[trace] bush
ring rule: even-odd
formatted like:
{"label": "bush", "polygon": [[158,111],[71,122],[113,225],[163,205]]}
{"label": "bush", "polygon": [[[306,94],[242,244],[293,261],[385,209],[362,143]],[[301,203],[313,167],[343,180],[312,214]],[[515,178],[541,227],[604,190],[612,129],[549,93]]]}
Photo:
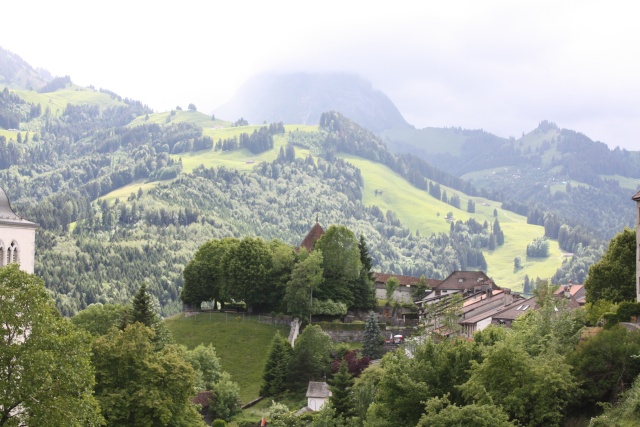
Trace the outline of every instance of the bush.
{"label": "bush", "polygon": [[618,322],[629,322],[632,316],[636,316],[640,315],[640,303],[630,302],[626,301],[619,304],[617,312],[617,316]]}

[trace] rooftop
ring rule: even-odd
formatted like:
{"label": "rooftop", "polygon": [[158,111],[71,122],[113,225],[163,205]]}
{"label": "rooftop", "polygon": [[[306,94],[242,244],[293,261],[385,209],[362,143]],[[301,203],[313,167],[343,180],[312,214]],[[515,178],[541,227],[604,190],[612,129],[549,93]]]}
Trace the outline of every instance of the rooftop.
{"label": "rooftop", "polygon": [[326,397],[330,397],[332,394],[326,382],[316,382],[310,381],[308,387],[307,394],[306,392],[306,397],[318,397],[322,398]]}

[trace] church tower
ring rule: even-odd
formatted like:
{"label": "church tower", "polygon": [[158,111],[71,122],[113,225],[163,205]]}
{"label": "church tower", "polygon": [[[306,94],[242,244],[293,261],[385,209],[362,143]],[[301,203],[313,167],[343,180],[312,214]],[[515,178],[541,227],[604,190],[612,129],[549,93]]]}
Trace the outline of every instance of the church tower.
{"label": "church tower", "polygon": [[640,190],[632,198],[635,202],[636,200],[637,208],[636,233],[636,290],[637,302],[640,302]]}
{"label": "church tower", "polygon": [[30,274],[34,274],[35,246],[35,234],[39,224],[31,222],[20,217],[15,214],[12,209],[5,191],[0,186],[0,269],[10,263],[16,263],[20,265],[20,269]]}

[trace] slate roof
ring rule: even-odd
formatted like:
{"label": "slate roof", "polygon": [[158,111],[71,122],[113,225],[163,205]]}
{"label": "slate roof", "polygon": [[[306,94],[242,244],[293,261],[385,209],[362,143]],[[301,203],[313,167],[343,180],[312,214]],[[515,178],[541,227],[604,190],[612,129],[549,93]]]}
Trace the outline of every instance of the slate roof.
{"label": "slate roof", "polygon": [[332,394],[326,382],[316,382],[310,381],[308,387],[307,394],[306,392],[306,397],[322,398],[331,397]]}
{"label": "slate roof", "polygon": [[497,314],[517,307],[522,304],[522,300],[518,300],[513,302],[507,306],[501,305],[500,306],[486,311],[476,315],[468,319],[459,320],[458,323],[461,324],[474,324],[489,317],[493,317]]}
{"label": "slate roof", "polygon": [[493,289],[500,289],[483,271],[454,271],[438,285],[433,289],[438,290],[460,290],[472,288],[476,286],[487,285],[491,285]]}
{"label": "slate roof", "polygon": [[493,317],[494,320],[508,320],[513,321],[519,316],[525,313],[530,310],[540,309],[538,305],[535,300],[535,296],[525,300],[519,300],[517,304],[513,304],[509,306],[505,309],[495,314]]}
{"label": "slate roof", "polygon": [[637,202],[640,201],[640,191],[638,191],[633,197],[632,195],[632,200],[637,201]]}
{"label": "slate roof", "polygon": [[324,229],[320,226],[318,222],[316,222],[302,242],[298,248],[298,250],[303,247],[309,252],[312,251],[316,241],[325,234]]}
{"label": "slate roof", "polygon": [[37,228],[38,224],[32,222],[22,218],[16,215],[12,209],[7,195],[3,188],[0,187],[0,224],[6,224],[11,225],[24,226],[32,228]]}

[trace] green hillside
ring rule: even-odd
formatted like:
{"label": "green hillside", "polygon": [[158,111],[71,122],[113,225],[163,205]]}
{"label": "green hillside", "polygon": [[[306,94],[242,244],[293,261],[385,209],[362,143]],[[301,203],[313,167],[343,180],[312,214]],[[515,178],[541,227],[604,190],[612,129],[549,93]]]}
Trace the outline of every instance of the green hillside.
{"label": "green hillside", "polygon": [[97,106],[102,109],[114,106],[124,106],[125,103],[114,98],[108,94],[91,89],[73,85],[69,87],[48,93],[40,93],[33,91],[22,90],[14,91],[20,98],[27,102],[35,104],[41,104],[43,114],[48,106],[52,115],[59,116],[65,111],[67,104],[80,105],[88,105]]}
{"label": "green hillside", "polygon": [[205,313],[186,318],[181,314],[165,320],[165,324],[171,332],[176,343],[184,345],[191,349],[200,344],[213,344],[221,361],[222,368],[231,374],[233,380],[239,384],[241,400],[246,403],[258,397],[264,365],[266,361],[271,341],[277,330],[283,336],[289,336],[289,326],[274,326],[267,324],[258,323],[258,317],[229,313]]}
{"label": "green hillside", "polygon": [[[562,252],[555,241],[550,242],[550,257],[542,259],[526,257],[526,246],[532,242],[534,238],[544,235],[544,227],[526,224],[526,217],[501,209],[501,203],[477,197],[470,197],[476,204],[476,212],[471,214],[462,209],[457,209],[452,206],[434,198],[426,192],[413,186],[383,165],[352,156],[341,155],[361,170],[365,182],[363,202],[367,205],[376,205],[384,211],[393,210],[402,222],[414,232],[419,231],[421,235],[440,232],[449,233],[450,223],[444,219],[448,212],[452,212],[457,220],[466,220],[472,217],[481,222],[487,221],[492,224],[495,219],[493,213],[494,209],[498,209],[498,219],[505,234],[505,244],[492,251],[485,251],[485,257],[489,266],[487,273],[498,285],[520,290],[525,276],[545,278],[550,278],[562,264]],[[449,196],[457,193],[461,200],[461,207],[466,207],[469,197],[458,191],[442,186]],[[523,268],[514,273],[514,259],[517,255],[522,257]]]}

